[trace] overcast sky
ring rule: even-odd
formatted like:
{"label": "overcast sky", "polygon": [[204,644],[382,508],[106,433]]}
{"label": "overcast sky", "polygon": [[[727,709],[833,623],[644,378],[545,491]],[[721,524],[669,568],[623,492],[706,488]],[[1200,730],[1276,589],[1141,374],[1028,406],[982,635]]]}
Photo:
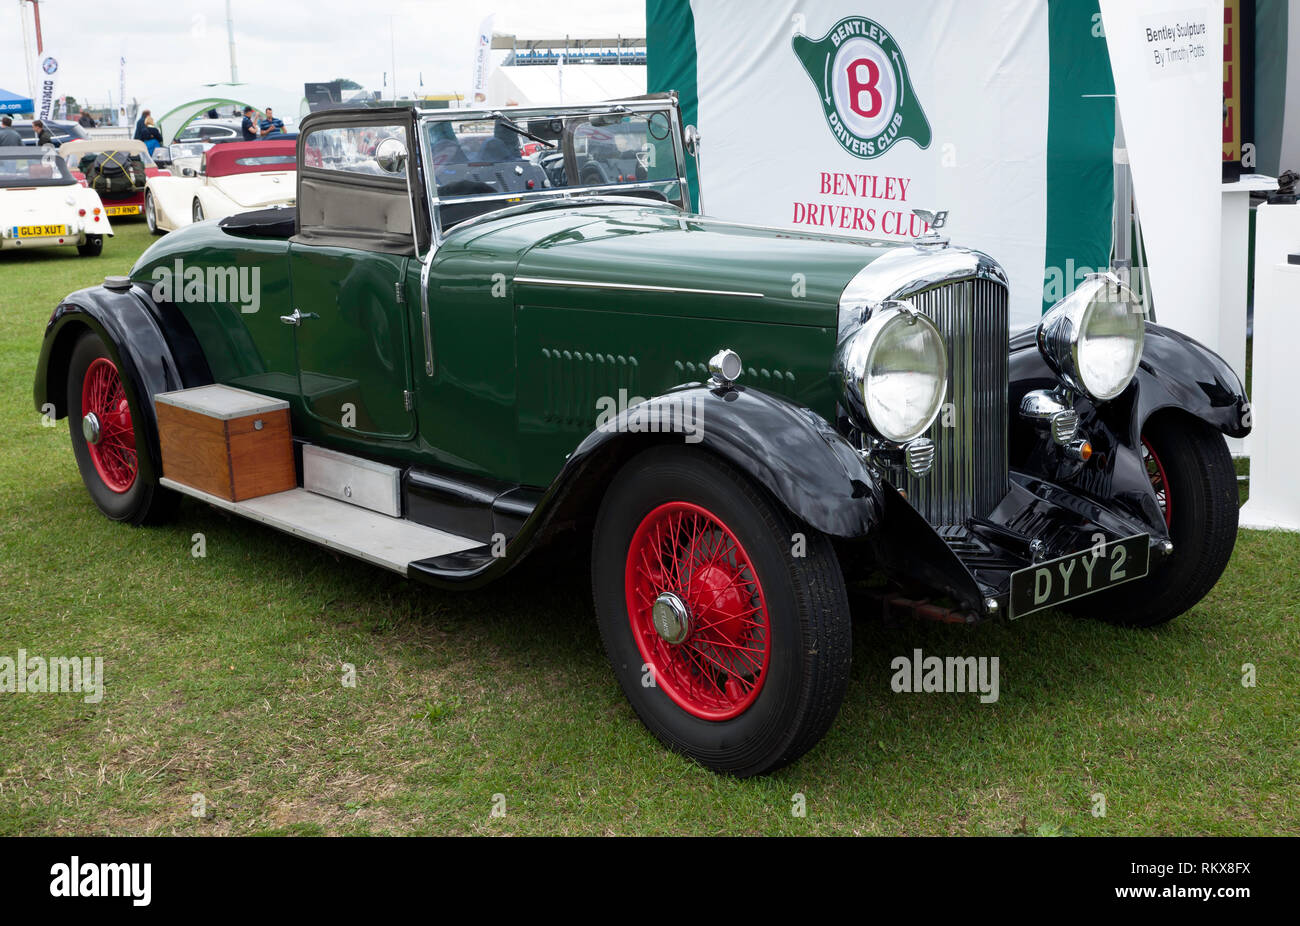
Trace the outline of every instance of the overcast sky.
{"label": "overcast sky", "polygon": [[[474,44],[479,24],[487,14],[496,13],[494,31],[538,35],[645,35],[645,0],[460,0],[232,0],[239,80],[300,92],[303,82],[345,77],[380,90],[384,71],[392,70],[389,19],[392,15],[398,92],[418,92],[421,72],[424,93],[466,92],[470,84]],[[41,20],[46,51],[60,60],[58,94],[71,94],[98,107],[117,99],[118,57],[126,57],[126,91],[145,107],[169,85],[228,81],[230,72],[224,0],[41,0]],[[17,0],[0,0],[0,87],[26,96],[28,90]]]}

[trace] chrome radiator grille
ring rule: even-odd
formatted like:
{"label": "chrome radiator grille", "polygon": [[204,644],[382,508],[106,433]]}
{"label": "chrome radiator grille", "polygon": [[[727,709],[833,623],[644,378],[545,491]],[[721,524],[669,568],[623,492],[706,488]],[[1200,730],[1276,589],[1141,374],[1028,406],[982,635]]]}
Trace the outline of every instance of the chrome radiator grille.
{"label": "chrome radiator grille", "polygon": [[944,285],[907,298],[915,307],[933,320],[943,335],[948,349],[948,391],[943,411],[928,435],[936,445],[933,469],[924,477],[905,476],[900,486],[913,506],[934,526],[962,526],[968,517],[986,517],[1008,492],[1008,362],[1009,322],[1007,289],[999,283],[980,279]]}

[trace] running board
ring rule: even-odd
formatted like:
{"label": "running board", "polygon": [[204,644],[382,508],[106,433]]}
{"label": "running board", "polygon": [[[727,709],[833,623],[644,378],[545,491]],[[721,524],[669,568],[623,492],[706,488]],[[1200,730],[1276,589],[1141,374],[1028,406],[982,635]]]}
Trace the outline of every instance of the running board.
{"label": "running board", "polygon": [[409,563],[457,553],[481,546],[479,542],[400,519],[390,517],[298,488],[236,503],[164,477],[162,485],[226,511],[257,521],[325,547],[391,570],[406,577]]}

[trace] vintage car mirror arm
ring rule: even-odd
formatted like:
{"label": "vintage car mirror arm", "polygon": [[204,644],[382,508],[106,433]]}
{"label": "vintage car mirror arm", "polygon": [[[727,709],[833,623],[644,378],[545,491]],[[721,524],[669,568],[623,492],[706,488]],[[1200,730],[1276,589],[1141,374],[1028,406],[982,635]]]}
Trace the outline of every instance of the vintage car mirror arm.
{"label": "vintage car mirror arm", "polygon": [[426,375],[431,377],[434,373],[434,361],[432,332],[429,305],[429,281],[432,261],[436,252],[436,246],[431,246],[422,261],[420,280],[420,299],[424,346]]}

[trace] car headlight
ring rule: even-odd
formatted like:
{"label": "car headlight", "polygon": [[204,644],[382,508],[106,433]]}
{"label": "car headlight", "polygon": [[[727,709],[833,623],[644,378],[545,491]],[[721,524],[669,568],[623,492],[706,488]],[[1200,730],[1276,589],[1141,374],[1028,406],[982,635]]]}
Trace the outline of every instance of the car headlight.
{"label": "car headlight", "polygon": [[1077,289],[1045,314],[1038,327],[1037,340],[1039,350],[1048,364],[1067,386],[1099,402],[1119,396],[1133,378],[1140,360],[1144,341],[1145,319],[1141,300],[1113,274],[1090,274]]}
{"label": "car headlight", "polygon": [[841,341],[837,365],[843,383],[845,403],[858,424],[871,427],[881,438],[901,444],[912,440],[928,430],[941,409],[947,386],[947,356],[943,338],[932,321],[906,303],[888,303],[875,311],[862,327]]}

